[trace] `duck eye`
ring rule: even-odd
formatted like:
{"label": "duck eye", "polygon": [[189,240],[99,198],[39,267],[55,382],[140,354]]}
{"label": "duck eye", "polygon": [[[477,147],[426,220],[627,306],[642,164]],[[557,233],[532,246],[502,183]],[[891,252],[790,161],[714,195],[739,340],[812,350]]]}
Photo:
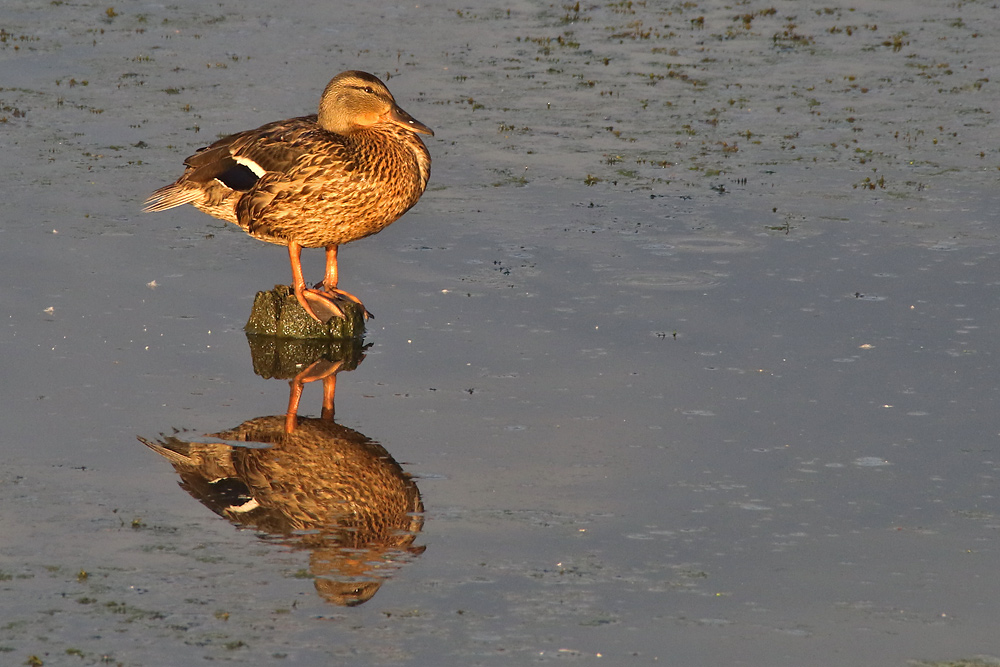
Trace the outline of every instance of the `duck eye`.
{"label": "duck eye", "polygon": [[366,86],[363,91],[369,94],[375,94],[375,92],[371,86]]}

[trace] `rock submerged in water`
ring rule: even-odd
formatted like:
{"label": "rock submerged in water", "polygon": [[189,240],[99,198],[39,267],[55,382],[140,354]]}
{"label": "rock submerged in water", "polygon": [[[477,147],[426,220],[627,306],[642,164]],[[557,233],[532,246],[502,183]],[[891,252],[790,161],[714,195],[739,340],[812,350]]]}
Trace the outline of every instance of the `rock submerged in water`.
{"label": "rock submerged in water", "polygon": [[270,291],[257,293],[249,319],[244,328],[246,333],[284,338],[307,339],[361,339],[365,332],[364,308],[350,301],[337,302],[345,314],[346,318],[334,318],[327,323],[323,324],[310,317],[297,301],[291,287],[284,285],[277,285]]}

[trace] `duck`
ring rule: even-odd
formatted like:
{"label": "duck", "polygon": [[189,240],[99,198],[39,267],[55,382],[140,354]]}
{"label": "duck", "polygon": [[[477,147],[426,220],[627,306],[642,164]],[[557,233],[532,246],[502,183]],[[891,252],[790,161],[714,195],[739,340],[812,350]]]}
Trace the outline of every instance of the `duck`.
{"label": "duck", "polygon": [[[335,75],[322,93],[317,114],[271,122],[257,128],[229,135],[185,158],[185,171],[176,181],[153,192],[144,202],[143,212],[159,212],[189,203],[207,214],[235,224],[252,237],[270,243],[287,246],[296,300],[312,318],[324,323],[345,315],[343,305],[348,301],[360,306],[366,319],[373,316],[356,296],[338,287],[338,246],[378,233],[413,207],[427,188],[432,157],[419,135],[435,136],[433,131],[400,107],[382,80],[367,72],[352,70]],[[326,266],[323,282],[307,288],[300,259],[302,248],[325,248]]]}

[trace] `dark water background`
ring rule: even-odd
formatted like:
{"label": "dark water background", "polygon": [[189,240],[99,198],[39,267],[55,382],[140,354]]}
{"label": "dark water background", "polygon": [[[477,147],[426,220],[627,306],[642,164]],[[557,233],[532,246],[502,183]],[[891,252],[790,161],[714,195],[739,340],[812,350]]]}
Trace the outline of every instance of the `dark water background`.
{"label": "dark water background", "polygon": [[[166,665],[222,661],[238,664],[491,665],[567,660],[583,664],[897,665],[1000,654],[997,371],[998,290],[997,10],[991,3],[637,2],[402,5],[383,3],[53,3],[12,0],[0,7],[0,131],[4,171],[0,242],[3,289],[0,515],[0,658],[4,663]],[[138,213],[143,197],[178,174],[182,158],[223,134],[312,111],[328,78],[352,67],[385,77],[401,106],[434,129],[432,185],[416,209],[383,233],[341,251],[342,283],[375,312],[365,362],[338,377],[337,422],[379,442],[416,480],[426,509],[418,556],[398,564],[370,602],[347,609],[321,599],[305,554],[233,526],[182,491],[171,465],[135,440],[175,432],[193,438],[286,410],[288,384],[255,376],[243,327],[255,292],[288,280],[287,255],[189,208],[151,216]],[[319,414],[320,389],[306,386],[301,413]],[[306,272],[319,276],[323,253],[312,252]]]}

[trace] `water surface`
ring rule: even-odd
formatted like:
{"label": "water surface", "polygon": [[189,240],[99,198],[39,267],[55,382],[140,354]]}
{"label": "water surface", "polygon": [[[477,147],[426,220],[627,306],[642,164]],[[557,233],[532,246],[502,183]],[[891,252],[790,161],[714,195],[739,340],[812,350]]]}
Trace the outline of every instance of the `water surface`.
{"label": "water surface", "polygon": [[[161,665],[223,660],[238,664],[521,664],[569,659],[582,664],[902,664],[998,654],[997,369],[993,331],[998,327],[996,85],[995,8],[983,3],[612,3],[424,6],[217,3],[209,7],[135,2],[116,6],[23,1],[0,9],[0,112],[6,172],[0,254],[5,280],[3,443],[0,649],[11,663]],[[287,255],[190,208],[142,216],[141,199],[178,174],[182,158],[223,134],[311,111],[328,78],[351,67],[383,76],[403,107],[434,129],[432,185],[418,206],[387,230],[341,251],[342,283],[375,312],[363,363],[337,375],[336,421],[384,450],[417,485],[426,511],[410,557],[390,561],[374,597],[355,607],[338,606],[319,590],[338,574],[311,568],[309,553],[221,518],[180,487],[172,466],[135,438],[205,441],[252,419],[284,415],[289,384],[256,375],[243,329],[255,292],[288,280]],[[317,381],[304,387],[302,419],[319,417],[323,394]],[[306,257],[307,273],[321,273],[322,253]]]}

